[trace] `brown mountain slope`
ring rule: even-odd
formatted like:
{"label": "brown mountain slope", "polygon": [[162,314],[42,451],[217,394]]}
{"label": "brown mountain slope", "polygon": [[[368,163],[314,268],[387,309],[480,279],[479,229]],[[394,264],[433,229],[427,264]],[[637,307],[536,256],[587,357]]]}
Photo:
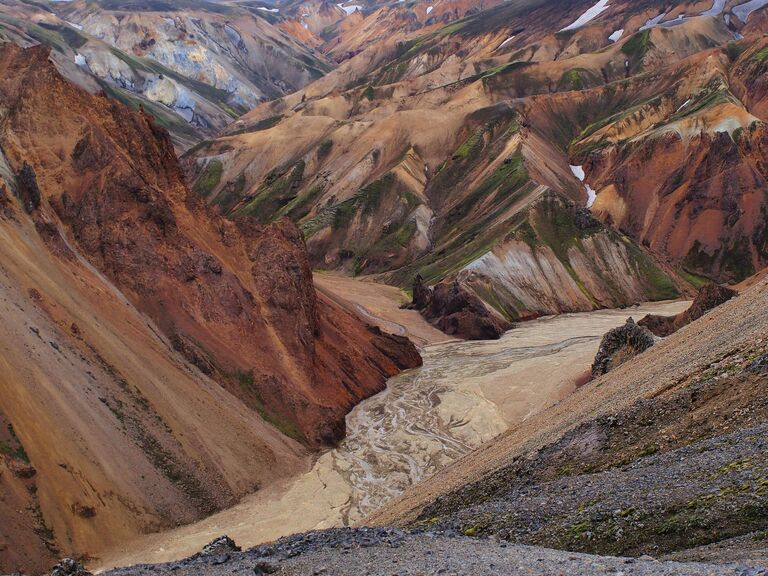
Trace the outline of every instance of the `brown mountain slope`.
{"label": "brown mountain slope", "polygon": [[[670,75],[676,81],[652,98],[628,111],[624,111],[589,126],[571,146],[575,164],[583,160],[590,180],[598,195],[594,212],[646,246],[669,257],[676,265],[691,273],[719,281],[738,282],[768,264],[765,244],[766,210],[765,126],[761,91],[758,84],[765,65],[760,55],[766,44],[764,39],[735,46],[730,59],[727,51],[709,51],[685,61],[683,69]],[[743,94],[744,102],[736,97],[734,92]]]}
{"label": "brown mountain slope", "polygon": [[24,489],[25,477],[11,481],[16,495],[2,502],[9,510],[28,505],[28,528],[2,536],[15,539],[0,550],[3,570],[39,568],[47,562],[38,552],[45,543],[65,553],[90,554],[131,535],[189,521],[234,502],[240,496],[302,467],[303,448],[286,434],[313,445],[336,441],[343,433],[344,415],[357,401],[381,389],[387,377],[421,361],[408,340],[381,334],[314,292],[303,240],[295,227],[286,222],[264,228],[217,218],[186,188],[168,138],[145,114],[135,113],[108,98],[92,96],[61,79],[44,48],[21,49],[8,44],[0,50],[0,100],[5,110],[0,134],[3,213],[0,219],[4,332],[0,337],[0,410],[19,440],[4,440],[4,467],[29,461],[36,470],[33,493]]}

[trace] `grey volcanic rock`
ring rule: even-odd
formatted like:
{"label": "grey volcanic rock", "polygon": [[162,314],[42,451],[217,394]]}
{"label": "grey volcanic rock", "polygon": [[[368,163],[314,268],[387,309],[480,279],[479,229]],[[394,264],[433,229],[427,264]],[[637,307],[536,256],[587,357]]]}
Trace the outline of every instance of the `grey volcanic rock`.
{"label": "grey volcanic rock", "polygon": [[215,539],[205,546],[203,548],[199,554],[203,556],[219,555],[231,552],[238,552],[242,550],[231,538],[225,535],[223,535]]}
{"label": "grey volcanic rock", "polygon": [[754,360],[745,370],[752,373],[759,374],[768,374],[768,354],[764,354]]}
{"label": "grey volcanic rock", "polygon": [[592,366],[592,376],[597,377],[603,375],[654,345],[655,340],[653,334],[646,328],[638,325],[632,318],[628,318],[624,326],[615,328],[604,335],[594,362]]}

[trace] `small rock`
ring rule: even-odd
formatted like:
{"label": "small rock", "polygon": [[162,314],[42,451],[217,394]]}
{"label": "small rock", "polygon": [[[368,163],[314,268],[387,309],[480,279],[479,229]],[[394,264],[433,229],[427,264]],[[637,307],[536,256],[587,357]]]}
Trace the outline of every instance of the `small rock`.
{"label": "small rock", "polygon": [[234,541],[226,535],[223,535],[215,539],[205,546],[203,548],[199,554],[201,556],[214,556],[223,555],[229,552],[237,552],[242,551],[240,547],[236,545]]}
{"label": "small rock", "polygon": [[227,563],[230,559],[230,555],[228,554],[223,554],[215,557],[211,562],[214,565],[219,565]]}
{"label": "small rock", "polygon": [[75,560],[70,558],[64,558],[54,567],[51,573],[51,576],[94,576],[90,572],[85,569],[84,566]]}
{"label": "small rock", "polygon": [[751,373],[762,374],[768,373],[768,354],[764,354],[756,359],[747,366],[746,371]]}
{"label": "small rock", "polygon": [[649,555],[641,555],[638,559],[639,561],[652,562],[656,562],[656,559],[653,557]]}
{"label": "small rock", "polygon": [[270,562],[264,561],[259,561],[254,567],[253,571],[255,575],[260,576],[266,574],[272,574],[278,572],[279,568],[278,566]]}

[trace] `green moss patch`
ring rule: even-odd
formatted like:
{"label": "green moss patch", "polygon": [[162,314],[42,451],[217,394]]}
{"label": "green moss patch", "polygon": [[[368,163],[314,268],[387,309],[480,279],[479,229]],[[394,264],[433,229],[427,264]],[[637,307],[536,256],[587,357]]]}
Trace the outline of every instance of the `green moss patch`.
{"label": "green moss patch", "polygon": [[216,159],[213,159],[208,162],[193,186],[193,190],[201,196],[206,197],[213,191],[215,187],[219,185],[223,171],[223,165],[221,161]]}
{"label": "green moss patch", "polygon": [[648,51],[652,45],[650,38],[651,29],[648,29],[635,34],[626,41],[621,47],[621,52],[633,60],[638,61],[642,59]]}
{"label": "green moss patch", "polygon": [[382,195],[391,190],[396,180],[394,174],[388,173],[381,178],[364,187],[351,197],[330,207],[325,208],[314,218],[301,225],[307,239],[319,231],[330,226],[335,230],[346,229],[351,223],[358,211],[362,210],[365,215],[370,215],[374,213],[379,205]]}
{"label": "green moss patch", "polygon": [[584,89],[584,83],[579,70],[575,69],[564,73],[560,80],[559,85],[560,89],[579,91]]}
{"label": "green moss patch", "polygon": [[276,170],[269,173],[260,187],[250,200],[242,207],[236,210],[233,216],[250,216],[262,223],[267,223],[280,217],[284,207],[291,203],[296,197],[298,188],[302,180],[306,162],[300,160],[295,164],[283,172]]}

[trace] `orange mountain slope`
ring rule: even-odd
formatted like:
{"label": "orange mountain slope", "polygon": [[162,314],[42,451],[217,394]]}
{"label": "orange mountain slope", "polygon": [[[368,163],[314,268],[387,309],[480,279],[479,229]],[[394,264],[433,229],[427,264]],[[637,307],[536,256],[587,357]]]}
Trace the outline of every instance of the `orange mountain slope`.
{"label": "orange mountain slope", "polygon": [[135,113],[105,97],[91,95],[63,80],[49,60],[46,48],[21,49],[8,44],[0,50],[0,100],[5,111],[0,131],[2,190],[0,269],[4,330],[0,338],[0,417],[14,432],[3,443],[3,467],[18,472],[2,479],[14,488],[0,505],[9,511],[28,508],[0,554],[3,570],[42,568],[49,563],[42,550],[88,555],[131,535],[189,521],[235,502],[240,496],[305,467],[306,446],[335,442],[343,435],[344,415],[356,402],[382,389],[386,378],[421,361],[407,339],[381,334],[315,292],[300,232],[288,221],[265,227],[217,218],[185,185],[167,135],[144,113]]}

